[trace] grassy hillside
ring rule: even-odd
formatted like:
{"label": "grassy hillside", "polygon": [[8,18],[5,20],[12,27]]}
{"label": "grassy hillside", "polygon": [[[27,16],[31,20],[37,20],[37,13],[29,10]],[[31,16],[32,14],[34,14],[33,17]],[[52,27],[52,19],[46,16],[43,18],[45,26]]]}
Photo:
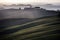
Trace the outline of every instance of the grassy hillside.
{"label": "grassy hillside", "polygon": [[1,32],[0,35],[1,33],[1,38],[0,39],[3,40],[49,40],[54,39],[52,40],[59,38],[60,34],[59,35],[60,27],[60,23],[58,19],[60,19],[56,16],[51,16],[53,17],[46,17],[37,19],[30,22],[22,23],[24,24],[11,26],[5,28],[0,31]]}

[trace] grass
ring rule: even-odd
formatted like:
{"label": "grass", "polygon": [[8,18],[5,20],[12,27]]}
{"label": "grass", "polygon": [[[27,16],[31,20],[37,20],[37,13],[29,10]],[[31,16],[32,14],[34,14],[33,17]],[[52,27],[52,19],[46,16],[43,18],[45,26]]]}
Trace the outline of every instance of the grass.
{"label": "grass", "polygon": [[[4,39],[8,40],[12,40],[10,39],[15,40],[29,40],[29,39],[33,40],[37,39],[36,40],[40,38],[41,39],[45,37],[43,36],[49,35],[56,35],[58,34],[53,34],[57,32],[55,31],[60,29],[59,25],[60,26],[59,24],[56,24],[60,21],[56,20],[59,18],[55,17],[47,17],[49,18],[44,18],[32,21],[33,22],[28,22],[24,24],[20,25],[16,25],[14,26],[8,27],[2,30],[3,31],[14,29],[15,30],[17,28],[25,27],[27,28],[24,28],[20,30],[20,28],[18,31],[8,34],[2,36],[5,36],[0,39],[6,40]],[[26,27],[26,26],[27,26],[28,27]],[[49,37],[50,36],[48,36],[48,37]]]}

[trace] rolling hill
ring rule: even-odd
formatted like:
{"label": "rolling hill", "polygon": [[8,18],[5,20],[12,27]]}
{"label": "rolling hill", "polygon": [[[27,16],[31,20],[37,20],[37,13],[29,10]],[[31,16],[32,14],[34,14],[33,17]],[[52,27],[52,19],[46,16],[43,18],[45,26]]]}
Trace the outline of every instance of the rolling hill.
{"label": "rolling hill", "polygon": [[57,36],[59,38],[60,33],[59,35],[60,31],[59,33],[60,29],[60,23],[58,19],[60,19],[56,16],[52,16],[50,17],[46,17],[34,20],[35,21],[27,22],[25,23],[20,25],[10,26],[1,30],[0,33],[1,31],[0,35],[1,33],[1,38],[0,39],[5,40],[46,40],[53,39],[57,39]]}

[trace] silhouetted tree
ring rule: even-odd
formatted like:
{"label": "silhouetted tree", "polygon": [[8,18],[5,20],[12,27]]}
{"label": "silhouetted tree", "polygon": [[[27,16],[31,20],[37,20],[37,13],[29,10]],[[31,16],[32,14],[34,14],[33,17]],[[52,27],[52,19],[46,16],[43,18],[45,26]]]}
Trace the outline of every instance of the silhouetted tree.
{"label": "silhouetted tree", "polygon": [[41,8],[39,7],[34,7],[39,9]]}

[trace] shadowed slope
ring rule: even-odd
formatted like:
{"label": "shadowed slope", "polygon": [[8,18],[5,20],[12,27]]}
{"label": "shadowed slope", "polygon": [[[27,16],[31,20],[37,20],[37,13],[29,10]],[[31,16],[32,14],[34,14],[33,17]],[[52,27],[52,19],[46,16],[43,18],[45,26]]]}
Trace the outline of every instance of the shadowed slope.
{"label": "shadowed slope", "polygon": [[[56,37],[56,39],[58,35],[59,37],[60,25],[58,19],[59,18],[55,16],[53,17],[49,17],[40,19],[30,22],[20,25],[16,25],[16,27],[12,26],[13,27],[4,28],[6,29],[1,31],[3,32],[1,33],[6,33],[2,35],[4,36],[0,35],[3,37],[0,39],[6,40],[4,39],[9,40],[35,40],[39,39],[42,40],[46,39],[46,40],[53,39]],[[21,29],[21,27],[22,27],[22,28]],[[16,30],[16,28],[17,28],[17,29]],[[10,31],[9,32],[9,30],[10,30]],[[19,31],[16,31],[17,30]],[[4,32],[4,31],[5,31],[6,32]],[[15,31],[15,32],[14,33],[14,31]],[[11,32],[12,32],[12,33],[11,34]],[[46,38],[47,36],[47,39]]]}

